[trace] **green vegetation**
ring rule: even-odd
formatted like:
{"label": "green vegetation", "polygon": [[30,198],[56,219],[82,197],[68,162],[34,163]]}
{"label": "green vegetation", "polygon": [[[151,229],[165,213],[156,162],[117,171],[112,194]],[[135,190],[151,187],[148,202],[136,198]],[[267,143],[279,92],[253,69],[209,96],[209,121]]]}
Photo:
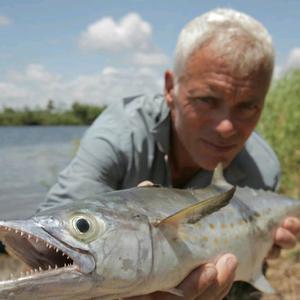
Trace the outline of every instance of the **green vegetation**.
{"label": "green vegetation", "polygon": [[299,69],[289,73],[281,79],[275,82],[270,91],[267,98],[265,108],[259,125],[258,130],[269,142],[278,155],[282,168],[281,192],[294,197],[300,198],[300,69]]}
{"label": "green vegetation", "polygon": [[95,119],[105,108],[92,105],[81,104],[77,102],[74,102],[71,108],[67,110],[63,111],[56,110],[52,100],[49,100],[46,109],[33,109],[25,108],[22,110],[17,110],[7,107],[0,111],[0,125],[5,126],[37,125],[88,125],[92,123]]}
{"label": "green vegetation", "polygon": [[[281,192],[294,197],[300,198],[300,69],[289,73],[284,77],[274,83],[267,97],[265,108],[260,122],[257,130],[268,140],[277,154],[282,165],[282,171]],[[32,109],[26,108],[22,110],[15,110],[11,108],[4,108],[0,115],[0,125],[89,125],[104,109],[103,107],[81,104],[75,102],[69,110],[63,111],[59,111],[55,108],[52,100],[49,100],[47,107],[44,109]]]}

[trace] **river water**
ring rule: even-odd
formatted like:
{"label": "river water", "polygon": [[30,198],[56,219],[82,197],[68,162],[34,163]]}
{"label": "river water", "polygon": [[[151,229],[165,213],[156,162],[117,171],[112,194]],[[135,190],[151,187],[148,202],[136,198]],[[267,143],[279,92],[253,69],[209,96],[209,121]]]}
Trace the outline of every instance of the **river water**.
{"label": "river water", "polygon": [[30,216],[35,210],[41,200],[42,202],[48,190],[55,182],[58,174],[70,161],[75,154],[81,137],[82,137],[87,127],[75,126],[63,126],[43,127],[35,126],[33,127],[0,127],[0,219],[7,219]]}

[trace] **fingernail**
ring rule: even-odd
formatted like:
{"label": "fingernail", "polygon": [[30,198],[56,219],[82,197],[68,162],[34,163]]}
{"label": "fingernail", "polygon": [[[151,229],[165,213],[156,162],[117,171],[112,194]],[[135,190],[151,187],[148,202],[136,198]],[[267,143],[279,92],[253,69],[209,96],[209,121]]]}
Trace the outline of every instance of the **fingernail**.
{"label": "fingernail", "polygon": [[292,218],[289,218],[287,222],[288,223],[288,227],[292,227],[293,229],[293,227],[298,228],[299,226],[299,222],[296,222],[298,221]]}
{"label": "fingernail", "polygon": [[238,263],[235,257],[229,256],[231,257],[227,257],[225,263],[227,267],[233,271],[236,270],[236,269],[238,265]]}
{"label": "fingernail", "polygon": [[285,225],[288,226],[293,226],[295,223],[293,219],[292,218],[288,218],[287,220],[286,218]]}

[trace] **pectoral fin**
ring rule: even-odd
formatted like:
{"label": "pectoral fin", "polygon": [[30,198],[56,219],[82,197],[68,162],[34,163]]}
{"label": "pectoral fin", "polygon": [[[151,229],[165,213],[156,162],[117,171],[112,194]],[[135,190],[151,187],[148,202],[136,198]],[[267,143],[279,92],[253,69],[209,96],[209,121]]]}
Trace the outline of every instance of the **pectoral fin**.
{"label": "pectoral fin", "polygon": [[154,224],[156,226],[166,225],[169,224],[175,226],[181,223],[189,223],[194,224],[202,218],[220,209],[228,204],[233,195],[235,191],[235,187],[232,187],[231,189],[225,192],[222,192],[219,194],[204,200],[196,204],[183,209],[176,213],[166,218],[159,221]]}
{"label": "pectoral fin", "polygon": [[264,293],[273,294],[277,293],[276,292],[265,277],[261,272],[256,278],[251,281],[251,284],[257,289]]}
{"label": "pectoral fin", "polygon": [[221,187],[232,187],[232,185],[228,182],[226,180],[223,173],[223,167],[222,163],[219,163],[215,169],[213,175],[211,183],[212,186]]}

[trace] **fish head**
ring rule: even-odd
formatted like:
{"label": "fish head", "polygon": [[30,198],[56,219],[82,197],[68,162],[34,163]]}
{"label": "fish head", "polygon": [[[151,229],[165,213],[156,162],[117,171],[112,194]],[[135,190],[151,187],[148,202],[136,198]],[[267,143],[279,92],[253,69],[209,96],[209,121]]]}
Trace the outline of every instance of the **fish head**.
{"label": "fish head", "polygon": [[93,204],[86,203],[82,205],[69,205],[46,210],[28,220],[0,221],[0,238],[4,243],[8,251],[29,266],[30,270],[21,276],[0,282],[0,299],[17,295],[15,299],[29,299],[32,294],[39,295],[37,299],[47,299],[53,297],[59,297],[59,299],[70,299],[74,297],[79,300],[87,297],[114,295],[122,295],[141,283],[148,274],[151,268],[151,238],[149,234],[149,227],[142,216],[97,207]]}

